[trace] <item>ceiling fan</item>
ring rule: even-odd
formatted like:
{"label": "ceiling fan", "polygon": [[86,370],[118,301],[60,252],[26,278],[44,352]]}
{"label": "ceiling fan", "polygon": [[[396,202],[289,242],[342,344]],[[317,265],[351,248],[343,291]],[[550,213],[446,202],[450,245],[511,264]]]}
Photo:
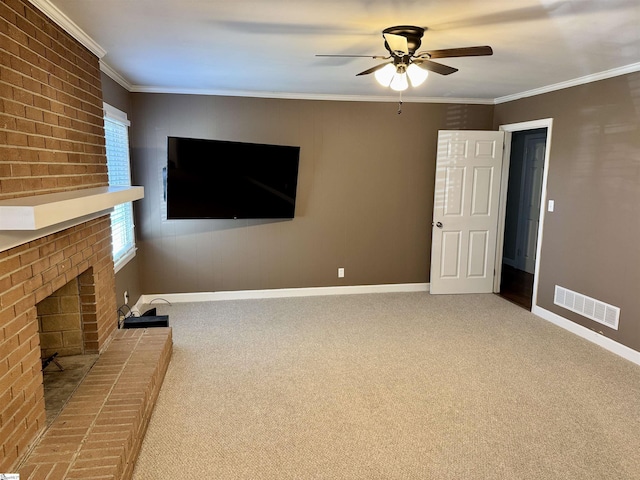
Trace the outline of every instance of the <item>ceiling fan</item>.
{"label": "ceiling fan", "polygon": [[473,56],[483,56],[492,55],[494,50],[489,46],[478,46],[435,50],[419,51],[425,28],[414,26],[403,25],[386,28],[382,33],[385,40],[384,45],[390,56],[366,55],[315,55],[322,57],[362,57],[389,60],[359,73],[355,76],[367,75],[374,73],[379,83],[398,91],[402,91],[408,88],[408,81],[415,87],[423,83],[427,76],[429,71],[444,75],[455,73],[458,69],[432,61],[431,59]]}

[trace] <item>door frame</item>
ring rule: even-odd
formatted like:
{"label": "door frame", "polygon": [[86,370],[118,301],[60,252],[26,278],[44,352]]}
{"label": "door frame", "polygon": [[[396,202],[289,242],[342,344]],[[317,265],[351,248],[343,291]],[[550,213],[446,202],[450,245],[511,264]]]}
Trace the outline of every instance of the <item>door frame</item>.
{"label": "door frame", "polygon": [[502,259],[504,247],[504,237],[508,184],[512,136],[514,132],[543,128],[547,128],[540,208],[536,252],[536,257],[532,301],[532,309],[537,306],[537,297],[539,277],[539,272],[545,213],[547,209],[547,186],[553,119],[548,118],[538,120],[500,125],[499,130],[505,132],[500,193],[498,220],[498,228],[494,273],[494,293],[499,293],[502,269]]}

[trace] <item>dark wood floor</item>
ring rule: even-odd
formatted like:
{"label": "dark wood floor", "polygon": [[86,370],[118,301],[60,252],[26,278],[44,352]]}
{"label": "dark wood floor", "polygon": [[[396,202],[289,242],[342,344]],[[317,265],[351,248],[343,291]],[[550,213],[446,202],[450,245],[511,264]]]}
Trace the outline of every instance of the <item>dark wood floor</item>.
{"label": "dark wood floor", "polygon": [[533,283],[534,275],[507,265],[503,263],[502,271],[500,291],[499,295],[508,300],[531,311],[532,303]]}

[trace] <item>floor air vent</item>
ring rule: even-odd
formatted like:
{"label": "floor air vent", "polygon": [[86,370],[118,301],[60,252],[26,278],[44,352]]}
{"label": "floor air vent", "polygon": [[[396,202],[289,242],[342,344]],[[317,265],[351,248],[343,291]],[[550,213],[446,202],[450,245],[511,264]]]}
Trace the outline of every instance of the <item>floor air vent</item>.
{"label": "floor air vent", "polygon": [[555,287],[554,304],[558,305],[616,330],[618,329],[618,325],[620,312],[620,308],[567,289],[557,285]]}

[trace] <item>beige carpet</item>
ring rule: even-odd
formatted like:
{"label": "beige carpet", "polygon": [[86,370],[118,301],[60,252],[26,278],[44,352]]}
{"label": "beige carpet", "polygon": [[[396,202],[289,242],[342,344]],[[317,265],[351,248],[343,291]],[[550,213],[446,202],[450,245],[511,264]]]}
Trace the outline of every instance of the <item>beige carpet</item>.
{"label": "beige carpet", "polygon": [[134,480],[181,479],[577,479],[640,479],[640,368],[545,321],[493,295],[434,296],[424,293],[408,293],[256,300],[166,305],[155,303],[160,313],[168,313],[174,330],[174,354],[135,469]]}

